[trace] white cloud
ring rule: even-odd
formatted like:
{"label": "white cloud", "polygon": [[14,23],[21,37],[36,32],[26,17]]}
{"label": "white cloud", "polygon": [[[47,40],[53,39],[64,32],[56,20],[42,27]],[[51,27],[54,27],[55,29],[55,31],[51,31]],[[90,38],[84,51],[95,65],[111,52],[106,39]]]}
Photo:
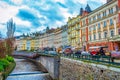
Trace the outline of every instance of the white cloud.
{"label": "white cloud", "polygon": [[31,24],[29,21],[23,21],[20,19],[16,17],[12,20],[15,20],[15,23],[18,25],[25,25],[25,26],[30,28]]}
{"label": "white cloud", "polygon": [[24,0],[11,0],[13,3],[19,5],[17,4],[22,4],[22,1]]}
{"label": "white cloud", "polygon": [[59,12],[60,11],[62,16],[64,16],[64,22],[67,22],[68,18],[69,17],[73,17],[77,15],[78,13],[75,12],[72,14],[69,13],[67,8],[59,8]]}
{"label": "white cloud", "polygon": [[[45,27],[47,26],[41,26],[37,28],[36,31],[41,31],[47,28]],[[36,30],[32,31],[35,32],[35,31]]]}
{"label": "white cloud", "polygon": [[4,38],[6,35],[7,30],[6,25],[1,25],[0,23],[0,31],[2,34]]}
{"label": "white cloud", "polygon": [[18,12],[18,7],[12,6],[9,5],[3,2],[0,2],[0,6],[1,4],[0,9],[0,13],[1,11],[0,16],[0,21],[1,23],[5,23],[11,18],[15,16]]}
{"label": "white cloud", "polygon": [[79,4],[77,3],[86,4],[87,2],[87,0],[73,0],[74,3]]}
{"label": "white cloud", "polygon": [[14,36],[18,36],[22,34],[20,32],[16,32],[15,31]]}
{"label": "white cloud", "polygon": [[[5,23],[11,18],[13,18],[14,22],[19,26],[16,26],[16,28],[19,27],[18,29],[23,29],[25,25],[27,28],[26,30],[30,29],[31,30],[26,32],[34,32],[39,31],[45,29],[47,25],[49,25],[51,29],[52,27],[54,28],[59,27],[65,24],[66,24],[66,23],[68,19],[68,17],[73,17],[77,15],[78,13],[79,15],[79,7],[80,9],[81,5],[85,5],[86,7],[87,2],[94,1],[99,3],[102,4],[106,2],[106,0],[40,0],[42,1],[35,0],[25,0],[25,3],[23,2],[24,0],[9,0],[15,4],[16,5],[11,5],[11,4],[3,0],[0,0],[0,29],[3,34],[6,34],[7,28],[6,30],[6,25],[2,25],[1,23],[7,24]],[[22,20],[20,17],[16,17],[17,13],[18,15],[19,9],[27,10],[32,12],[32,14],[35,14],[39,20],[37,21],[44,25],[40,26],[39,25],[36,29],[36,26],[33,30],[33,28],[31,28],[32,22]],[[57,19],[59,16],[57,15],[52,13],[52,11],[50,12],[48,12],[48,14],[41,14],[43,13],[39,11],[45,10],[46,12],[47,13],[47,11],[54,10],[55,8],[55,11],[59,14],[61,18],[65,18],[63,19],[59,19],[62,21],[56,21],[55,22],[51,20],[51,17],[56,17],[56,19],[54,20],[59,20]],[[20,32],[15,32],[15,35],[19,35],[23,33]],[[61,6],[57,6],[59,5],[55,3],[58,2],[62,3]],[[61,7],[62,5],[62,4],[66,6],[68,7],[66,8]],[[72,2],[76,5],[72,5],[68,3]],[[30,2],[30,1],[34,2],[34,4]],[[26,31],[24,30],[18,30],[21,31]],[[36,8],[36,9],[34,8],[35,6]],[[27,4],[26,1],[28,2]],[[37,9],[39,8],[40,10]],[[50,18],[49,15],[51,16]]]}

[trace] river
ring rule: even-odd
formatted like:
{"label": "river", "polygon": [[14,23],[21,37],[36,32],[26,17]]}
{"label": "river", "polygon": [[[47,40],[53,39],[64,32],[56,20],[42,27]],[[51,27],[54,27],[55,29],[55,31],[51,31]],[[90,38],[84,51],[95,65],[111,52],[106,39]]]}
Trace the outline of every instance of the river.
{"label": "river", "polygon": [[22,59],[15,59],[16,63],[16,67],[15,68],[7,78],[6,80],[52,80],[49,74],[50,73],[45,73],[41,71],[39,67],[34,64],[35,63],[28,61],[30,60]]}

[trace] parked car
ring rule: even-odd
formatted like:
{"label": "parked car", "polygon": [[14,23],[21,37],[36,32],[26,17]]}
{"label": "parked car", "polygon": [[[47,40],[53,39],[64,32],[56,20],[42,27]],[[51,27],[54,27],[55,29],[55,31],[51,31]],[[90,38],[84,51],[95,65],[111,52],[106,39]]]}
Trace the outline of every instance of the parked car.
{"label": "parked car", "polygon": [[115,58],[119,58],[120,60],[120,51],[114,51],[112,52],[111,53],[111,57]]}
{"label": "parked car", "polygon": [[99,52],[101,48],[104,50],[104,54],[105,52],[105,48],[109,48],[106,46],[92,46],[94,47],[89,47],[89,53],[92,55],[101,55],[101,53]]}
{"label": "parked car", "polygon": [[73,52],[72,48],[68,47],[68,48],[63,49],[63,53],[66,54],[72,54]]}
{"label": "parked car", "polygon": [[82,51],[81,54],[82,55],[92,55],[90,53],[86,51]]}

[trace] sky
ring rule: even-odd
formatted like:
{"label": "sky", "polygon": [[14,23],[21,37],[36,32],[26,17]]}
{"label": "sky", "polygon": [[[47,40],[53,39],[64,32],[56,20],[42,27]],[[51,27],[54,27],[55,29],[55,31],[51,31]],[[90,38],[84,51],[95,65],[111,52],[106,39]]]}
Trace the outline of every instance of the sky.
{"label": "sky", "polygon": [[0,0],[0,32],[1,32],[3,37],[6,37],[7,27],[6,22],[13,18],[13,20],[16,24],[16,30],[14,34],[16,36],[23,35],[21,34],[26,33],[24,34],[32,32],[40,31],[44,29],[48,26],[51,28],[62,27],[60,26],[65,25],[68,19],[68,17],[74,17],[78,15],[81,7],[85,8],[86,4],[89,4],[92,10],[93,10],[102,5],[106,3],[106,0]]}

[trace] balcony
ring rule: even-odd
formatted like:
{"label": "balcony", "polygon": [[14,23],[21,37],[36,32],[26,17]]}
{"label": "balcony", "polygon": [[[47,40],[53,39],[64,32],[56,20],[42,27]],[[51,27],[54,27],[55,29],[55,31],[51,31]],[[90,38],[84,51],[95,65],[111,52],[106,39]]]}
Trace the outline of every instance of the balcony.
{"label": "balcony", "polygon": [[75,36],[70,36],[71,39],[75,39],[77,37]]}
{"label": "balcony", "polygon": [[98,29],[98,32],[101,32],[101,29]]}
{"label": "balcony", "polygon": [[85,36],[86,35],[85,31],[83,34],[82,32],[82,36]]}
{"label": "balcony", "polygon": [[89,35],[92,34],[91,30],[90,32],[89,30]]}
{"label": "balcony", "polygon": [[90,22],[89,23],[88,25],[98,22],[105,19],[113,16],[119,13],[117,12],[119,11],[116,11],[112,14],[110,14],[97,19]]}
{"label": "balcony", "polygon": [[107,26],[105,27],[103,27],[103,31],[107,31]]}
{"label": "balcony", "polygon": [[114,29],[114,25],[113,24],[109,26],[110,29]]}
{"label": "balcony", "polygon": [[96,33],[96,30],[93,30],[93,33]]}
{"label": "balcony", "polygon": [[75,28],[78,32],[80,29],[80,27]]}

